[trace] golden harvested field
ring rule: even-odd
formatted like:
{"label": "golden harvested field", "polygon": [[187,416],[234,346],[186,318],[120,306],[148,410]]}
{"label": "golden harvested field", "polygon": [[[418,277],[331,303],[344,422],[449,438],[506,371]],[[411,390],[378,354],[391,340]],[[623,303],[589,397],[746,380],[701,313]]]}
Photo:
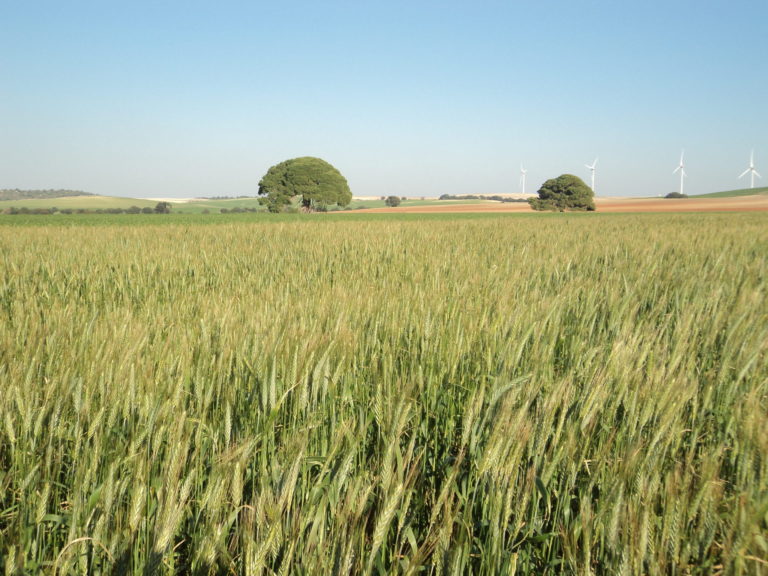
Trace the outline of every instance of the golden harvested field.
{"label": "golden harvested field", "polygon": [[599,211],[608,212],[711,212],[764,211],[768,210],[768,195],[755,195],[724,198],[698,198],[676,199],[652,198],[596,198],[596,204]]}

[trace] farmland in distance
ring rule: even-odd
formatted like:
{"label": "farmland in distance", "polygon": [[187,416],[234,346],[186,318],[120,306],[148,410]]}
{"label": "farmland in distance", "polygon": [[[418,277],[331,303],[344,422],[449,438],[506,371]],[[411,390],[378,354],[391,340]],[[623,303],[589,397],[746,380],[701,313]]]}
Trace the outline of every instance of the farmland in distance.
{"label": "farmland in distance", "polygon": [[48,220],[0,228],[0,568],[7,574],[502,574],[646,574],[697,573],[762,574],[768,569],[768,213],[485,216],[425,218],[306,217],[218,221],[202,227],[171,219],[162,224],[85,226]]}

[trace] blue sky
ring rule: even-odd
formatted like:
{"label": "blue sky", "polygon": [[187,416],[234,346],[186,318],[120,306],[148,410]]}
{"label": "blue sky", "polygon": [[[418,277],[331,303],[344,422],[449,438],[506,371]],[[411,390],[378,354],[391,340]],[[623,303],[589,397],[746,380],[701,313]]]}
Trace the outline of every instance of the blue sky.
{"label": "blue sky", "polygon": [[442,194],[519,192],[520,163],[528,169],[527,191],[534,192],[543,181],[565,172],[590,180],[586,164],[597,158],[597,195],[658,195],[679,189],[679,179],[672,173],[685,147],[686,191],[692,194],[749,186],[748,178],[738,180],[754,147],[756,164],[768,186],[768,4],[765,0],[571,1],[302,1],[72,1],[0,0],[0,188],[70,188],[117,196],[178,197],[256,194],[259,179],[271,165],[294,156],[318,156],[334,164],[347,178],[355,195],[436,196]]}

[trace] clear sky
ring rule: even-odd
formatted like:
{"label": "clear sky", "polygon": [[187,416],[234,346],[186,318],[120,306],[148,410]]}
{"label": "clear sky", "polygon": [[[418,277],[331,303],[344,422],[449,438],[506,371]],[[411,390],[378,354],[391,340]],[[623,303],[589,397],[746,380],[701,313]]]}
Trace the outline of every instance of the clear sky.
{"label": "clear sky", "polygon": [[260,177],[276,162],[299,156],[319,156],[336,166],[347,178],[355,195],[431,196],[466,193],[487,194],[518,192],[521,162],[528,169],[527,192],[534,192],[544,180],[568,172],[590,181],[586,164],[597,158],[596,189],[598,195],[659,195],[680,189],[678,176],[672,174],[685,148],[686,192],[694,194],[749,186],[748,178],[736,179],[747,168],[752,147],[762,185],[768,185],[768,0],[554,0],[516,1],[336,0],[212,1],[0,0],[0,188],[68,188],[109,195],[140,197],[182,197],[256,194]]}

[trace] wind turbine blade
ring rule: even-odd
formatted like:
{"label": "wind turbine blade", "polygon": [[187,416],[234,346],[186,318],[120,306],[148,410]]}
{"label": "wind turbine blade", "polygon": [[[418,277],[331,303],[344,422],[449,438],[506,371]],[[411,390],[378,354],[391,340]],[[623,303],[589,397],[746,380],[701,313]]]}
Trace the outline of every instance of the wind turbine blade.
{"label": "wind turbine blade", "polygon": [[680,169],[681,171],[682,165],[680,165],[673,170],[673,174],[678,172]]}
{"label": "wind turbine blade", "polygon": [[753,169],[754,170],[752,170],[755,175],[759,178],[763,178],[762,177],[757,171]]}
{"label": "wind turbine blade", "polygon": [[738,178],[742,178],[743,177],[751,171],[751,168],[746,169],[744,172],[740,174]]}

